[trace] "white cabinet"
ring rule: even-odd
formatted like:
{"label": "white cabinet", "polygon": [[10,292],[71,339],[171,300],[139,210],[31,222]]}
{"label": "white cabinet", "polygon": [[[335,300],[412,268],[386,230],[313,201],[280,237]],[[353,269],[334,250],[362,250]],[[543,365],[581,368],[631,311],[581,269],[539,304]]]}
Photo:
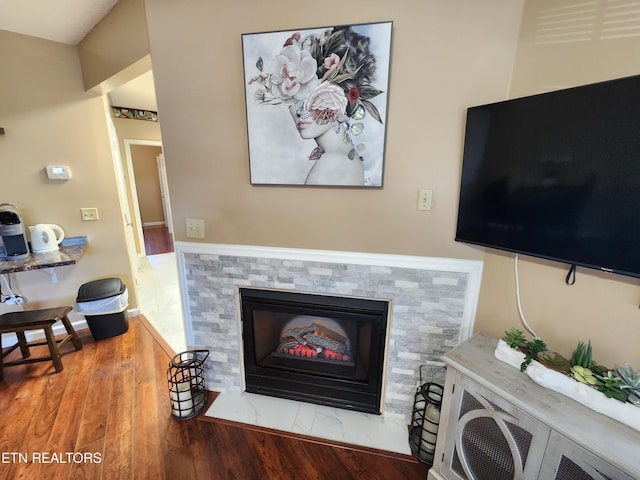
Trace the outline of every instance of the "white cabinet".
{"label": "white cabinet", "polygon": [[498,340],[479,334],[443,357],[448,366],[440,425],[433,467],[429,471],[428,480],[452,479],[461,480],[591,480],[631,480],[640,478],[640,432],[596,412],[562,395],[537,385],[520,371],[495,359],[493,353]]}
{"label": "white cabinet", "polygon": [[[585,479],[606,480],[610,479],[623,480],[635,480],[611,464],[603,460],[581,447],[555,432],[551,432],[549,442],[538,479],[566,480],[564,479],[579,480]],[[635,446],[640,449],[640,444]]]}
{"label": "white cabinet", "polygon": [[[445,433],[449,446],[442,451],[439,458],[445,478],[508,480],[516,478],[536,479],[538,470],[543,458],[550,429],[546,426],[467,377],[453,370],[450,383],[455,386],[452,396],[451,405],[455,405],[455,415],[450,411]],[[440,432],[444,432],[441,424]],[[438,444],[443,439],[438,438]]]}

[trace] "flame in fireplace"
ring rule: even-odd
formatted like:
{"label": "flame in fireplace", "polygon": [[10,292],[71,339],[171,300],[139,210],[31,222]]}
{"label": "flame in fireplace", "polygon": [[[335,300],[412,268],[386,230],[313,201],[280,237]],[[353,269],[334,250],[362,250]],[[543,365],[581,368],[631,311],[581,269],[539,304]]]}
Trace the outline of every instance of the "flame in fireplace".
{"label": "flame in fireplace", "polygon": [[298,357],[315,358],[346,362],[351,360],[352,356],[348,337],[342,327],[334,320],[322,317],[304,316],[299,316],[288,322],[282,330],[278,349],[280,353]]}

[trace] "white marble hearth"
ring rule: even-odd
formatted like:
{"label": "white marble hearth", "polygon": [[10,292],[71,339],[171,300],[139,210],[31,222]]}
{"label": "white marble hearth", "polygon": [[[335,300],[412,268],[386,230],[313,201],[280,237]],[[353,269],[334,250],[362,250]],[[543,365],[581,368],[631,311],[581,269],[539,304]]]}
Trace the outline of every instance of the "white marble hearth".
{"label": "white marble hearth", "polygon": [[407,425],[395,419],[386,419],[382,416],[364,413],[244,392],[229,391],[220,394],[205,414],[208,417],[220,419],[338,442],[397,453],[411,455],[409,446]]}

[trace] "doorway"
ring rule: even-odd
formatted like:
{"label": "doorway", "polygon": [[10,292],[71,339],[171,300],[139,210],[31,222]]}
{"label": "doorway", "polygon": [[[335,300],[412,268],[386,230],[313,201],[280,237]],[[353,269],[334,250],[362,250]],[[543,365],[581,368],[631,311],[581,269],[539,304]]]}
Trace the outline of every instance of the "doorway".
{"label": "doorway", "polygon": [[174,249],[170,201],[161,141],[123,139],[128,196],[130,200],[136,240],[136,248],[140,259],[137,274],[138,304],[141,312],[173,352],[183,352],[186,348],[177,266]]}
{"label": "doorway", "polygon": [[125,139],[124,141],[130,202],[132,206],[136,237],[136,248],[140,256],[154,255],[173,252],[173,231],[169,195],[163,154],[161,142],[144,140]]}

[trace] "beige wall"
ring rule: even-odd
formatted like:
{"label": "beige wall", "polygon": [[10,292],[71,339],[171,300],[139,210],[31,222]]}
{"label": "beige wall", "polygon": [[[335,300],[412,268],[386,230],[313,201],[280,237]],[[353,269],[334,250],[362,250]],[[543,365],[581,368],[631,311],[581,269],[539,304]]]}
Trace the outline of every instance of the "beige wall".
{"label": "beige wall", "polygon": [[[89,244],[88,249],[77,265],[56,268],[58,283],[52,283],[47,270],[12,274],[13,286],[27,298],[29,308],[73,303],[79,286],[88,281],[109,276],[119,276],[130,287],[132,283],[125,242],[104,105],[101,97],[85,92],[76,47],[12,33],[0,31],[0,57],[2,61],[2,74],[0,78],[0,124],[7,134],[0,136],[0,164],[2,168],[0,187],[0,201],[15,203],[19,208],[25,224],[54,223],[62,227],[67,236],[87,235]],[[73,178],[66,181],[48,181],[44,169],[47,164],[69,165]],[[98,207],[100,220],[95,222],[81,222],[80,207]],[[18,308],[0,305],[0,312]]]}
{"label": "beige wall", "polygon": [[108,93],[111,89],[148,71],[150,67],[149,54],[149,45],[145,19],[144,0],[119,0],[105,18],[98,23],[78,45],[78,52],[81,63],[85,89],[89,90],[94,88],[102,93]]}
{"label": "beige wall", "polygon": [[141,218],[143,227],[147,224],[164,222],[164,215],[158,171],[157,161],[156,157],[162,153],[161,147],[140,145],[132,145],[131,150],[137,195]]}
{"label": "beige wall", "polygon": [[[113,118],[113,122],[115,126],[119,141],[119,147],[121,152],[125,152],[124,140],[135,140],[154,141],[161,142],[160,124],[156,122],[130,119],[126,118]],[[121,154],[124,158],[124,153]]]}
{"label": "beige wall", "polygon": [[[469,105],[506,97],[521,15],[522,1],[488,0],[481,2],[462,0],[401,0],[396,2],[342,1],[307,2],[303,8],[281,0],[270,2],[268,7],[256,0],[243,2],[194,0],[155,0],[146,2],[147,19],[171,197],[176,240],[185,240],[185,217],[205,220],[205,242],[211,242],[453,257],[481,257],[481,253],[453,242],[454,236],[464,109]],[[249,179],[242,62],[241,33],[387,20],[394,21],[391,65],[384,188],[373,190],[250,186]],[[417,192],[422,187],[434,189],[432,212],[416,212]]]}
{"label": "beige wall", "polygon": [[[640,281],[619,276],[609,276],[590,270],[578,268],[576,284],[568,287],[564,282],[568,266],[522,256],[519,265],[523,308],[527,320],[532,327],[553,349],[570,355],[578,341],[592,340],[595,359],[610,366],[630,362],[636,368],[640,368],[640,350],[637,345],[640,334]],[[528,0],[526,7],[513,77],[510,96],[515,97],[640,73],[637,54],[640,50],[640,36],[621,36],[617,38],[602,38],[606,35],[603,20],[607,18],[604,9],[609,3],[603,1],[597,2],[593,25],[589,28],[592,5],[575,8],[565,8],[577,2],[562,0]],[[477,319],[477,329],[499,336],[508,328],[519,325],[513,274],[514,262],[512,256],[490,251],[485,258],[485,267]],[[544,14],[548,18],[555,13],[562,13],[566,30],[561,38],[573,41],[545,43],[536,29],[537,19]]]}

